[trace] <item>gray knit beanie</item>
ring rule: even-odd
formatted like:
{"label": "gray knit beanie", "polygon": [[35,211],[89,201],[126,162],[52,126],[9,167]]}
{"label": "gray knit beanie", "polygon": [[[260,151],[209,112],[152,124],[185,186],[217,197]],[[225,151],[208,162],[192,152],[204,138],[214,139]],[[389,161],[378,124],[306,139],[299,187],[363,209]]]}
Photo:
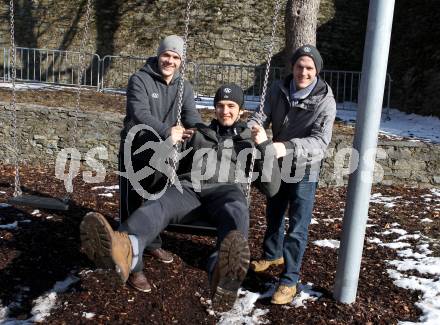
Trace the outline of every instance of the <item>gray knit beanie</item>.
{"label": "gray knit beanie", "polygon": [[307,44],[307,45],[302,46],[295,51],[292,56],[291,61],[292,66],[299,58],[303,56],[307,56],[311,58],[314,62],[316,70],[317,70],[317,74],[319,74],[323,67],[323,60],[317,48],[312,45]]}
{"label": "gray knit beanie", "polygon": [[161,41],[159,46],[157,50],[157,56],[160,56],[163,52],[168,51],[172,51],[176,53],[180,56],[181,60],[183,58],[184,46],[184,40],[180,37],[176,35],[171,35],[166,37]]}

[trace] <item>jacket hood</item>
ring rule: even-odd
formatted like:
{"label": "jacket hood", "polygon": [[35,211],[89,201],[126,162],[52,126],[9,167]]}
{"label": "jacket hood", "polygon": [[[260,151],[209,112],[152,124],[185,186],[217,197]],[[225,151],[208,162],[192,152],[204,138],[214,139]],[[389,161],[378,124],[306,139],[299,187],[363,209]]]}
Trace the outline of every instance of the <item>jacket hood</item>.
{"label": "jacket hood", "polygon": [[[140,70],[145,72],[149,74],[152,78],[165,82],[161,73],[158,67],[158,57],[156,56],[154,57],[149,57],[146,62],[145,64]],[[180,79],[180,73],[179,71],[174,74],[170,84],[174,83],[179,77]]]}

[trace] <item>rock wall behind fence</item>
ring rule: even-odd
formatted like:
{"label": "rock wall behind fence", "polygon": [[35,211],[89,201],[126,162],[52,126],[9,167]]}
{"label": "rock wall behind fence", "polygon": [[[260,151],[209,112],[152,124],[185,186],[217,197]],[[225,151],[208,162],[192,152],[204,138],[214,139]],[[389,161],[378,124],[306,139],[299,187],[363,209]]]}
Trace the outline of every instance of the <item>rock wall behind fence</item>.
{"label": "rock wall behind fence", "polygon": [[[391,95],[393,107],[398,107],[406,111],[440,116],[440,96],[433,96],[440,88],[440,49],[435,40],[440,38],[440,11],[436,0],[396,0],[388,71],[394,79]],[[270,38],[274,1],[245,0],[241,1],[219,0],[193,1],[188,49],[189,57],[197,62],[216,63],[264,64],[266,48]],[[186,0],[158,0],[150,1],[128,0],[92,0],[90,31],[87,51],[101,56],[117,54],[144,56],[154,54],[159,40],[165,35],[172,33],[183,34]],[[31,1],[15,1],[15,18],[16,44],[22,47],[59,49],[74,51],[79,49],[84,24],[85,0],[35,0]],[[318,19],[317,42],[323,55],[326,69],[350,70],[361,71],[368,7],[368,0],[321,0]],[[273,65],[282,65],[284,61],[284,8],[282,8],[275,40]],[[8,1],[1,1],[0,6],[0,47],[9,47],[9,14]],[[0,61],[0,72],[3,65]]]}
{"label": "rock wall behind fence", "polygon": [[[84,160],[86,151],[103,145],[108,151],[108,159],[103,161],[113,173],[117,164],[117,152],[119,144],[119,135],[122,125],[123,115],[115,113],[85,112],[78,113],[78,127],[75,133],[73,120],[75,113],[72,109],[60,108],[50,108],[34,105],[18,105],[19,141],[22,154],[23,164],[37,164],[54,165],[57,154],[61,149],[71,147],[72,139],[72,134],[76,134],[77,148],[81,153]],[[388,185],[406,185],[424,187],[440,187],[440,145],[413,141],[391,140],[381,140],[379,144],[379,149],[376,163],[375,180]],[[326,186],[347,184],[349,171],[348,162],[350,156],[357,158],[351,152],[352,136],[341,134],[336,131],[324,162],[321,179],[321,184]],[[6,103],[0,103],[0,162],[7,163],[13,163],[13,150],[11,146],[11,138],[12,130],[11,126],[12,112],[8,109]]]}

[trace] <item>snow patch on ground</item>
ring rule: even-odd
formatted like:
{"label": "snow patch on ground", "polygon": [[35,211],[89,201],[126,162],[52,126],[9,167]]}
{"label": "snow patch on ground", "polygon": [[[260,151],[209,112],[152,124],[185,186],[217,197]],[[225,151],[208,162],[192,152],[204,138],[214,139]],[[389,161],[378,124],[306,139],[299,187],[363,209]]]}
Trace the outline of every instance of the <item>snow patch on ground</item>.
{"label": "snow patch on ground", "polygon": [[313,241],[314,244],[321,247],[327,247],[337,249],[340,247],[340,241],[336,240],[329,239],[325,239],[323,240],[317,240]]}
{"label": "snow patch on ground", "polygon": [[369,243],[380,244],[383,242],[378,238],[376,237],[373,238],[369,238],[367,239]]}
{"label": "snow patch on ground", "polygon": [[397,260],[389,261],[388,264],[395,266],[398,271],[404,271],[415,270],[422,274],[440,275],[440,257],[432,257],[422,256],[422,257],[415,259],[417,260],[411,259]]}
{"label": "snow patch on ground", "polygon": [[396,242],[392,243],[383,243],[379,244],[380,246],[387,247],[393,249],[397,249],[406,247],[410,247],[411,245],[409,243],[399,242]]}
{"label": "snow patch on ground", "polygon": [[3,324],[8,316],[9,310],[9,308],[8,307],[4,307],[0,305],[0,324]]}
{"label": "snow patch on ground", "polygon": [[[226,325],[247,324],[251,325],[264,324],[268,324],[271,322],[263,317],[270,311],[267,309],[260,309],[255,306],[257,300],[270,298],[274,293],[277,285],[273,283],[266,283],[267,290],[262,293],[256,293],[240,288],[238,292],[238,297],[232,309],[228,312],[218,313],[212,310],[212,304],[211,300],[201,297],[199,293],[194,294],[200,297],[200,301],[207,309],[208,314],[220,316],[219,317],[218,325]],[[290,304],[282,306],[285,308],[297,308],[302,307],[306,309],[307,301],[315,301],[321,297],[322,293],[313,290],[313,283],[301,284],[298,284],[298,293]]]}
{"label": "snow patch on ground", "polygon": [[[383,112],[380,127],[380,133],[386,135],[397,137],[409,137],[414,139],[414,141],[421,140],[432,142],[440,142],[440,120],[438,117],[430,116],[423,116],[415,114],[409,114],[390,107],[389,114],[390,119],[386,119]],[[337,117],[342,120],[351,122],[356,120],[356,111],[352,111],[337,109]],[[357,104],[352,102],[353,109],[357,110]]]}
{"label": "snow patch on ground", "polygon": [[393,275],[395,279],[394,284],[399,287],[410,290],[414,290],[422,292],[421,300],[415,304],[423,313],[419,319],[420,323],[408,322],[399,322],[399,325],[413,325],[417,324],[432,325],[436,325],[440,324],[440,282],[436,280],[413,276],[406,276],[398,273]]}
{"label": "snow patch on ground", "polygon": [[[4,324],[15,325],[25,325],[30,324],[34,322],[42,322],[45,318],[49,316],[52,309],[56,305],[57,294],[64,292],[68,289],[68,287],[80,279],[70,274],[65,280],[61,281],[57,281],[52,289],[41,296],[37,298],[33,301],[33,307],[31,311],[32,317],[26,320],[22,320],[10,319],[6,318],[7,316],[8,307],[0,308],[0,315],[1,317],[1,312],[6,310],[5,315],[3,320],[0,316],[0,323]],[[18,302],[21,299],[17,299]]]}
{"label": "snow patch on ground", "polygon": [[440,189],[434,188],[432,189],[431,190],[432,194],[435,196],[440,197]]}
{"label": "snow patch on ground", "polygon": [[91,319],[94,318],[95,314],[96,313],[87,312],[83,312],[82,314],[82,318],[83,317],[87,319]]}
{"label": "snow patch on ground", "polygon": [[[391,226],[395,228],[382,233],[381,235],[386,235],[390,233],[405,233],[396,240],[411,239],[419,241],[413,245],[407,243],[397,242],[383,244],[379,238],[367,239],[371,243],[375,243],[381,246],[397,249],[397,254],[400,259],[386,261],[388,265],[392,266],[392,269],[386,269],[389,276],[393,281],[396,286],[410,290],[414,290],[422,292],[421,299],[415,304],[422,312],[418,322],[399,322],[398,325],[413,325],[417,324],[432,325],[440,325],[440,257],[427,256],[432,253],[427,242],[431,242],[432,240],[419,234],[406,234],[407,232],[397,228],[400,224],[394,222]],[[407,271],[416,271],[422,276],[406,275]],[[424,274],[430,275],[431,278],[422,277]],[[408,248],[400,249],[407,246]]]}
{"label": "snow patch on ground", "polygon": [[308,283],[304,285],[300,284],[298,290],[299,288],[299,294],[296,295],[292,303],[292,305],[296,307],[296,308],[301,307],[307,308],[306,307],[306,302],[309,301],[315,301],[319,299],[322,295],[322,293],[317,291],[312,290],[313,283]]}
{"label": "snow patch on ground", "polygon": [[97,195],[100,196],[112,198],[113,196],[113,194],[111,193],[102,193]]}
{"label": "snow patch on ground", "polygon": [[393,197],[386,197],[384,196],[380,193],[375,193],[370,196],[370,203],[375,203],[382,204],[387,208],[391,208],[395,206],[396,205],[394,201],[401,198],[401,196]]}
{"label": "snow patch on ground", "polygon": [[18,222],[16,221],[10,224],[2,225],[0,225],[0,229],[9,230],[13,230],[18,228]]}
{"label": "snow patch on ground", "polygon": [[402,229],[392,228],[394,229],[385,230],[387,231],[382,232],[383,235],[387,235],[395,233],[398,234],[403,235],[407,234],[407,231],[406,231]]}
{"label": "snow patch on ground", "polygon": [[261,294],[248,291],[240,288],[238,294],[238,298],[235,303],[232,309],[228,312],[220,313],[220,319],[217,324],[222,325],[249,324],[267,324],[270,322],[262,317],[270,310],[264,309],[255,308],[256,301],[260,298]]}
{"label": "snow patch on ground", "polygon": [[106,191],[106,192],[109,191],[114,191],[119,190],[119,185],[115,185],[111,186],[96,186],[91,188],[91,190],[100,190],[102,189]]}
{"label": "snow patch on ground", "polygon": [[421,236],[418,234],[413,234],[411,235],[403,235],[396,239],[396,241],[398,241],[410,239],[418,240]]}

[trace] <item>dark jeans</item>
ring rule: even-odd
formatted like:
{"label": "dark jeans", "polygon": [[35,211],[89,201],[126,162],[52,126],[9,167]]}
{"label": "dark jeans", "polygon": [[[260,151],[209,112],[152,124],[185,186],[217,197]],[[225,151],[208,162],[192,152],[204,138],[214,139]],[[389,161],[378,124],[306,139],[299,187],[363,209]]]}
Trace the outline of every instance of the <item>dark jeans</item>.
{"label": "dark jeans", "polygon": [[[143,266],[141,256],[144,249],[171,223],[180,224],[190,223],[196,218],[203,218],[217,228],[217,248],[228,233],[232,230],[239,230],[247,239],[249,224],[249,213],[245,196],[240,189],[235,185],[227,184],[221,185],[217,184],[204,189],[200,192],[196,192],[190,187],[183,184],[183,194],[174,186],[167,189],[163,195],[156,200],[145,201],[127,220],[122,223],[119,230],[138,237],[139,245],[139,260],[134,271],[140,271]],[[208,270],[212,271],[216,258],[210,258],[208,265]]]}
{"label": "dark jeans", "polygon": [[[297,183],[288,183],[282,182],[279,192],[273,197],[268,199],[266,212],[267,228],[263,244],[266,259],[271,260],[284,257],[284,270],[279,282],[284,285],[293,286],[298,282],[300,270],[304,253],[306,248],[308,236],[308,227],[311,221],[317,183],[315,182],[309,182],[307,178]],[[288,212],[289,226],[285,235],[285,212],[288,205],[290,204]]]}

